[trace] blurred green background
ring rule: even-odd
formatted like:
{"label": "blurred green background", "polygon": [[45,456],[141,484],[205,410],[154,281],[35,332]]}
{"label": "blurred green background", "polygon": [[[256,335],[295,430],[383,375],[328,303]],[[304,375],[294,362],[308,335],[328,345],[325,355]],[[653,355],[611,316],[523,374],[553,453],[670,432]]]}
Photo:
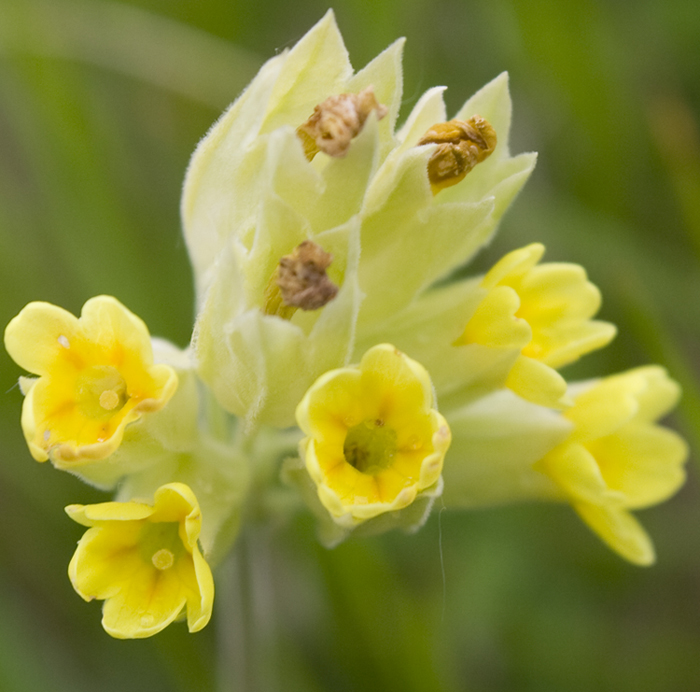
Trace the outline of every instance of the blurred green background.
{"label": "blurred green background", "polygon": [[[539,691],[639,690],[680,692],[700,689],[700,516],[696,450],[686,487],[669,503],[639,514],[657,544],[658,564],[649,570],[628,565],[602,545],[565,506],[526,506],[460,514],[437,511],[417,536],[390,535],[325,550],[317,546],[308,517],[274,530],[258,527],[246,537],[254,599],[243,604],[254,631],[249,662],[268,690]],[[609,373],[651,361],[664,363],[684,386],[684,400],[674,421],[697,451],[700,436],[700,4],[695,0],[557,0],[467,2],[459,0],[350,0],[334,7],[356,69],[401,35],[406,35],[404,114],[431,85],[445,84],[451,112],[486,81],[508,69],[514,103],[513,152],[539,150],[539,167],[503,223],[496,242],[475,262],[479,270],[507,251],[536,240],[548,245],[547,259],[581,262],[605,295],[601,316],[618,324],[621,333],[613,345],[567,371],[569,377]],[[111,293],[145,319],[152,331],[185,346],[192,327],[192,279],[179,228],[178,204],[184,170],[196,142],[267,57],[298,39],[328,9],[324,1],[173,0],[0,0],[0,323],[5,324],[30,300],[47,300],[78,313],[87,297]],[[105,495],[30,459],[18,428],[21,396],[14,384],[20,372],[3,351],[0,356],[0,690],[181,692],[236,689],[237,622],[222,610],[204,632],[191,636],[179,625],[146,642],[114,642],[101,629],[98,603],[86,604],[72,591],[65,570],[81,530],[61,512],[64,504],[105,500]],[[218,598],[230,612],[234,575],[229,564],[217,580]]]}

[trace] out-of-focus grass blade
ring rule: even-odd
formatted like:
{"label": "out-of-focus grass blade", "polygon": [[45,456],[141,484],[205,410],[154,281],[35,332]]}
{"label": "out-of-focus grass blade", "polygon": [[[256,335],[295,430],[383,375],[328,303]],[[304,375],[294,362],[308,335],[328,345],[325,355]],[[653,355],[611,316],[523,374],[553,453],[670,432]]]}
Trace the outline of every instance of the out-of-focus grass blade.
{"label": "out-of-focus grass blade", "polygon": [[0,23],[0,53],[39,55],[88,63],[133,77],[201,103],[218,109],[230,102],[257,70],[261,61],[251,53],[193,27],[130,5],[100,0],[5,0],[5,20]]}
{"label": "out-of-focus grass blade", "polygon": [[[41,296],[75,310],[90,294],[112,292],[149,319],[148,308],[159,304],[155,331],[170,335],[178,316],[188,315],[191,289],[187,262],[178,231],[177,205],[180,172],[168,187],[163,179],[163,157],[173,157],[182,144],[177,126],[187,121],[180,100],[167,101],[173,94],[217,110],[229,102],[252,75],[259,62],[248,53],[196,29],[124,4],[75,0],[60,2],[6,2],[0,27],[0,70],[3,76],[0,92],[0,139],[4,153],[0,168],[0,243],[5,291],[15,305]],[[148,281],[157,272],[164,278],[155,282],[169,299],[157,298]],[[184,170],[186,153],[205,129],[196,129],[192,142],[186,143],[180,170]],[[179,342],[186,342],[191,324],[180,328]],[[144,84],[119,81],[123,73]]]}
{"label": "out-of-focus grass blade", "polygon": [[657,98],[649,110],[650,133],[665,166],[685,222],[685,228],[700,260],[700,131],[697,120],[688,106],[678,95]]}
{"label": "out-of-focus grass blade", "polygon": [[[35,622],[27,621],[26,604],[19,599],[15,601],[8,599],[3,602],[3,616],[0,620],[0,689],[16,692],[30,692],[35,690],[64,689],[68,687],[75,692],[88,692],[90,686],[84,683],[84,678],[58,657],[58,653],[51,645],[51,636],[46,630],[46,623],[37,618]],[[0,582],[0,591],[12,592],[14,585]],[[42,655],[36,655],[39,648]]]}

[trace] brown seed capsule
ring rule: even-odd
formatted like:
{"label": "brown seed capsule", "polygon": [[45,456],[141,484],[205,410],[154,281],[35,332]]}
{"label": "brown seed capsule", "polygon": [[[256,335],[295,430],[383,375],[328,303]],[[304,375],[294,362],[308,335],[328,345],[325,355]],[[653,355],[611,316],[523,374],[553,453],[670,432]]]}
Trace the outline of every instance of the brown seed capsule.
{"label": "brown seed capsule", "polygon": [[296,309],[315,310],[324,306],[337,295],[338,287],[328,278],[326,271],[332,261],[332,255],[310,240],[306,240],[296,247],[290,255],[283,256],[271,278],[266,291],[264,313],[277,315],[285,319],[290,319]]}
{"label": "brown seed capsule", "polygon": [[384,118],[388,108],[378,103],[373,91],[373,87],[369,86],[357,94],[343,94],[332,96],[315,107],[314,112],[307,121],[297,129],[297,134],[302,141],[307,159],[311,161],[320,150],[333,157],[343,157],[347,153],[351,140],[358,135],[371,111],[376,110],[378,119]]}
{"label": "brown seed capsule", "polygon": [[477,164],[485,160],[495,149],[497,142],[497,135],[492,126],[481,116],[475,115],[467,121],[454,120],[434,125],[425,134],[417,145],[439,144],[428,163],[428,174],[434,194],[461,181]]}

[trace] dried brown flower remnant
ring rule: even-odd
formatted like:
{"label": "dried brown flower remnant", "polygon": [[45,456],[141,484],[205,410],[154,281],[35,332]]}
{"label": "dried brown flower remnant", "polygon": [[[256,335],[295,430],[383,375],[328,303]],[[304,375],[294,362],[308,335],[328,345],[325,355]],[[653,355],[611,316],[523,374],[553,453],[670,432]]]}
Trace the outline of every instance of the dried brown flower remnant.
{"label": "dried brown flower remnant", "polygon": [[307,121],[296,130],[303,143],[306,156],[311,161],[320,150],[333,157],[343,157],[347,153],[351,140],[358,135],[371,112],[376,109],[378,120],[387,114],[387,108],[377,102],[372,85],[356,94],[343,94],[332,96],[315,107],[314,112]]}
{"label": "dried brown flower remnant", "polygon": [[306,240],[296,247],[291,254],[282,257],[268,285],[265,298],[265,313],[277,315],[285,319],[290,319],[296,309],[315,310],[324,306],[337,295],[338,287],[328,278],[326,271],[332,261],[332,255],[311,240]]}
{"label": "dried brown flower remnant", "polygon": [[477,164],[485,160],[496,149],[497,137],[495,130],[485,119],[477,114],[466,121],[454,120],[434,125],[428,130],[417,145],[423,145],[432,143],[439,144],[428,164],[428,174],[434,194],[461,181]]}

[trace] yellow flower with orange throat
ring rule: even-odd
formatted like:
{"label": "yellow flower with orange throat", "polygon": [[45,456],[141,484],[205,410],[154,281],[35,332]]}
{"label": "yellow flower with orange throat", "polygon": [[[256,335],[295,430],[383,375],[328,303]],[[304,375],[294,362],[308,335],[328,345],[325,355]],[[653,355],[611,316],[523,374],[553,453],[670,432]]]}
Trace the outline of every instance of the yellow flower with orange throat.
{"label": "yellow flower with orange throat", "polygon": [[11,357],[21,366],[39,378],[22,378],[22,386],[25,396],[22,412],[22,428],[32,456],[38,461],[50,460],[59,465],[84,460],[104,459],[118,448],[127,426],[146,414],[162,409],[177,389],[178,379],[174,370],[166,364],[154,364],[150,335],[145,324],[113,297],[99,296],[86,301],[79,319],[60,307],[42,302],[29,303],[8,325],[5,334],[5,345]]}
{"label": "yellow flower with orange throat", "polygon": [[328,372],[313,385],[299,404],[296,414],[299,426],[307,436],[300,445],[307,470],[316,485],[319,499],[339,525],[351,527],[365,520],[407,507],[421,494],[439,485],[443,463],[451,438],[448,424],[435,408],[432,386],[427,372],[422,366],[387,343],[371,348],[363,357],[359,365]]}
{"label": "yellow flower with orange throat", "polygon": [[69,566],[69,576],[76,591],[87,601],[95,599],[105,600],[103,611],[103,626],[108,633],[117,638],[141,638],[150,636],[160,631],[182,614],[186,614],[189,632],[199,631],[207,624],[211,616],[214,594],[214,585],[211,571],[198,546],[202,517],[197,500],[190,488],[182,483],[172,483],[160,487],[155,493],[153,505],[139,502],[109,502],[92,505],[71,505],[66,508],[68,515],[79,524],[90,527],[81,540]]}

